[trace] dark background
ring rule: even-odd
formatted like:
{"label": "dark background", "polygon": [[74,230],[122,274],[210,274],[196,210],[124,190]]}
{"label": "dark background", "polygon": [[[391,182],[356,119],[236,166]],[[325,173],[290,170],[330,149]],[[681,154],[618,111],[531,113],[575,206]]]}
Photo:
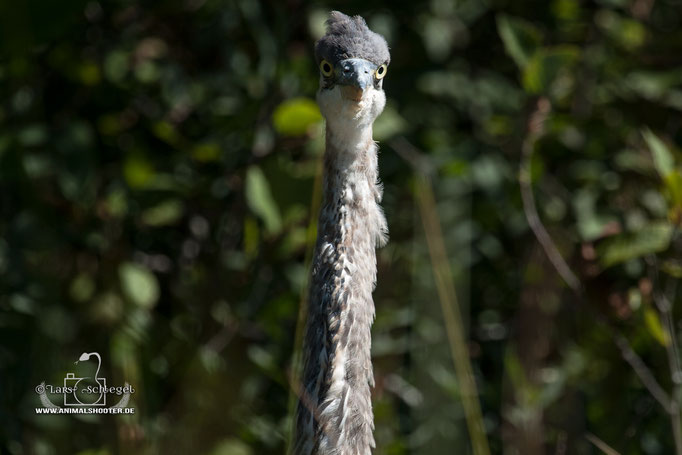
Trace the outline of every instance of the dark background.
{"label": "dark background", "polygon": [[[678,0],[524,1],[332,2],[195,0],[146,2],[46,1],[0,2],[0,452],[10,454],[171,454],[252,455],[284,453],[290,424],[299,318],[314,237],[324,130],[314,99],[319,76],[311,53],[330,9],[361,15],[389,42],[393,59],[384,83],[389,104],[375,126],[391,241],[378,255],[377,319],[373,329],[377,454],[487,453],[472,449],[467,423],[484,426],[491,454],[682,454],[682,442],[678,442],[680,384],[676,281],[682,274],[678,229],[682,212],[682,178],[678,145],[682,139],[682,3]],[[38,416],[35,386],[41,382],[58,385],[83,351],[102,353],[108,385],[133,384],[135,416]],[[481,418],[461,405],[468,391],[452,359],[474,371]]]}

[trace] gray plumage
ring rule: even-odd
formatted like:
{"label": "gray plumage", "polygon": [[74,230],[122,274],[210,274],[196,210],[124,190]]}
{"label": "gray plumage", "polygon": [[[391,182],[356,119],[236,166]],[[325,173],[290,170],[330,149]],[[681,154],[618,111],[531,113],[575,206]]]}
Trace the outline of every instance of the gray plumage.
{"label": "gray plumage", "polygon": [[317,64],[323,58],[333,63],[346,58],[363,58],[378,65],[390,63],[390,56],[388,46],[384,38],[368,28],[364,19],[360,16],[350,17],[337,11],[332,11],[327,22],[327,34],[316,43],[315,50]]}
{"label": "gray plumage", "polygon": [[[374,381],[370,352],[371,344],[371,326],[375,316],[372,294],[376,279],[376,247],[385,244],[387,228],[380,205],[382,190],[378,182],[377,147],[372,138],[372,123],[384,106],[383,78],[390,58],[385,40],[369,30],[363,19],[358,16],[351,18],[338,12],[332,12],[328,21],[328,33],[315,45],[318,64],[328,61],[335,69],[336,73],[326,76],[321,73],[317,99],[326,122],[326,147],[324,159],[323,201],[318,224],[318,235],[313,262],[303,353],[304,363],[301,394],[295,418],[293,455],[369,455],[374,447],[371,391]],[[353,86],[351,72],[340,73],[353,64],[351,70],[364,73],[356,76],[356,81],[372,76],[372,83]]]}

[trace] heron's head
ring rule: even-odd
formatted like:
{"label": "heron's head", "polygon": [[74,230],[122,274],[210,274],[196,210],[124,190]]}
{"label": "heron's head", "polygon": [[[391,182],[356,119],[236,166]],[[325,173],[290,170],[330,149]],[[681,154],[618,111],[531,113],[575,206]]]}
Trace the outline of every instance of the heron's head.
{"label": "heron's head", "polygon": [[332,11],[327,22],[327,33],[316,43],[315,54],[320,73],[320,85],[317,97],[322,114],[328,122],[351,122],[361,124],[371,124],[384,108],[386,99],[383,90],[383,80],[387,73],[390,60],[390,56],[387,44],[383,37],[371,31],[367,26],[363,18],[359,16],[349,17],[337,11]]}

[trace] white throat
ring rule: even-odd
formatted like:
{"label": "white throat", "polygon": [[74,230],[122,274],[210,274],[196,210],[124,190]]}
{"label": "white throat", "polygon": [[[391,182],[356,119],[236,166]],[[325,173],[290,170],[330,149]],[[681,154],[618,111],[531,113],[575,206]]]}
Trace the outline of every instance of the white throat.
{"label": "white throat", "polygon": [[384,108],[386,100],[384,92],[371,87],[367,88],[359,102],[354,101],[344,98],[340,87],[336,86],[330,89],[319,89],[317,99],[322,114],[326,121],[327,135],[333,141],[332,145],[339,150],[351,152],[359,151],[358,147],[364,150],[372,139],[372,126],[374,121]]}

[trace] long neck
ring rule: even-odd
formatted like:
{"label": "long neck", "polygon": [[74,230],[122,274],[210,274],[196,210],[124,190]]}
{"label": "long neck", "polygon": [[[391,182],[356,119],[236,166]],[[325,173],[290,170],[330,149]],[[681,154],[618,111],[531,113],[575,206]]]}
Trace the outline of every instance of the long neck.
{"label": "long neck", "polygon": [[380,207],[381,189],[377,181],[377,148],[371,136],[371,125],[356,129],[353,135],[343,134],[345,127],[328,123],[324,161],[324,190],[311,282],[308,319],[306,330],[303,383],[304,389],[298,411],[295,454],[369,455],[374,445],[373,433],[374,428],[370,389],[374,384],[370,352],[371,342],[370,330],[375,314],[372,296],[376,278],[376,247],[385,242],[386,222]]}

